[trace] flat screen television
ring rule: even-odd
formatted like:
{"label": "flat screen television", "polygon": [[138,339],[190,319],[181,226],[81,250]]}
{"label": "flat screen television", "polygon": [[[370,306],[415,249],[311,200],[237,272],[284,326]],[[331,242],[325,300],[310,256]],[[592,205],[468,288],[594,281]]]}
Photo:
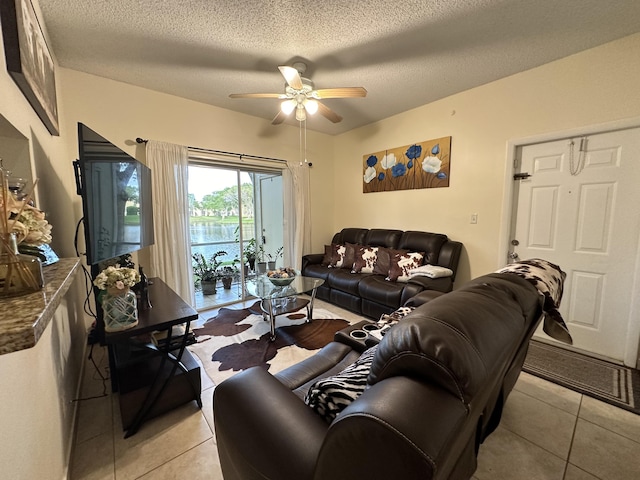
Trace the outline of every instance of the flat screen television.
{"label": "flat screen television", "polygon": [[150,169],[83,124],[78,123],[78,136],[79,158],[74,164],[77,192],[82,198],[87,265],[92,265],[139,250],[154,243],[151,177]]}

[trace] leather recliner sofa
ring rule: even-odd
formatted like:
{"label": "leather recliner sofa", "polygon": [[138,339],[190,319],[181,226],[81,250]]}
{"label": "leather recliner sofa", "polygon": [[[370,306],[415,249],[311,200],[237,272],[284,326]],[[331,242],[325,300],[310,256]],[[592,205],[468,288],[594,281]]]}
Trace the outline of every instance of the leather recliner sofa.
{"label": "leather recliner sofa", "polygon": [[410,299],[423,290],[434,290],[447,293],[452,290],[456,272],[463,244],[448,239],[447,235],[418,231],[407,231],[383,229],[345,228],[333,236],[332,245],[352,244],[375,247],[382,247],[413,252],[424,252],[424,263],[449,268],[453,273],[452,277],[430,278],[424,276],[412,278],[406,283],[385,280],[385,275],[373,273],[352,273],[350,264],[340,268],[332,268],[324,262],[325,254],[310,254],[303,257],[301,271],[302,275],[324,279],[325,283],[317,289],[317,297],[341,307],[370,318],[377,319],[383,314],[389,314],[405,304]]}
{"label": "leather recliner sofa", "polygon": [[329,423],[302,400],[318,379],[333,376],[358,359],[362,351],[336,339],[310,358],[274,375],[259,367],[248,369],[218,385],[214,393],[214,419],[220,461],[225,479],[343,479],[352,478],[385,479],[469,479],[475,470],[477,453],[482,442],[498,425],[504,404],[517,379],[526,355],[529,341],[543,314],[544,298],[535,286],[519,276],[509,273],[492,273],[473,280],[453,292],[438,296],[419,306],[387,331],[378,345],[367,378],[367,388]]}

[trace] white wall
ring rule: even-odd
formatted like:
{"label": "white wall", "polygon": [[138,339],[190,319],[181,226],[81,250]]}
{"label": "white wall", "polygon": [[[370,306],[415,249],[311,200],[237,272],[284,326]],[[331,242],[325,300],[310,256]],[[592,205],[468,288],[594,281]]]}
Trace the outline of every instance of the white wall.
{"label": "white wall", "polygon": [[[344,134],[336,139],[334,188],[342,193],[340,202],[336,204],[333,230],[351,226],[424,230],[445,233],[451,238],[464,243],[465,252],[456,284],[495,270],[507,253],[499,251],[503,202],[506,174],[512,167],[506,163],[508,140],[640,116],[640,61],[640,35],[634,35],[612,43],[464,92]],[[362,194],[363,156],[377,151],[445,136],[452,136],[450,187],[444,188]],[[469,224],[471,213],[478,213],[478,225]]]}

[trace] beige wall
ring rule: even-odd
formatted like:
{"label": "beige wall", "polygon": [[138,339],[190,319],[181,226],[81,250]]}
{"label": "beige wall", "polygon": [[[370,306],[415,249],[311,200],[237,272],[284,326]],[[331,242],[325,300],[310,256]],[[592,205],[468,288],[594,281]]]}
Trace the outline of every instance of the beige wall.
{"label": "beige wall", "polygon": [[[58,67],[56,74],[60,121],[60,136],[51,136],[6,71],[0,71],[0,132],[0,142],[13,144],[6,151],[20,151],[13,143],[26,142],[29,152],[22,155],[30,165],[34,178],[39,178],[38,205],[46,210],[48,219],[53,226],[53,248],[62,257],[75,257],[74,240],[76,226],[82,215],[81,199],[76,193],[72,161],[77,159],[77,122],[82,122],[127,152],[144,161],[144,147],[135,143],[136,136],[192,146],[299,161],[298,129],[290,126],[271,126],[270,122]],[[66,478],[76,404],[68,401],[76,396],[87,328],[92,319],[77,321],[66,306],[60,310],[35,348],[0,357],[0,405],[12,414],[0,418],[0,431],[14,433],[0,437],[1,464],[10,466],[10,478]],[[332,230],[333,196],[332,137],[308,131],[308,159],[314,164],[311,175],[311,194],[321,199],[312,205],[315,232]],[[82,313],[82,290],[69,292],[71,304]],[[81,229],[78,240],[82,251],[83,235]],[[11,131],[12,139],[3,135]]]}
{"label": "beige wall", "polygon": [[[82,277],[78,274],[78,279],[66,295],[51,322],[34,348],[0,356],[0,406],[3,410],[0,420],[0,462],[2,469],[0,477],[20,479],[43,478],[59,479],[66,478],[72,438],[76,404],[70,401],[76,397],[86,338],[86,323],[82,313]],[[55,185],[55,181],[49,182],[50,166],[62,157],[63,139],[50,135],[4,67],[4,46],[0,41],[0,117],[0,148],[8,166],[17,160],[21,165],[14,170],[19,172],[39,170],[38,175],[45,186],[38,189],[38,193],[48,192],[48,187]],[[52,197],[53,201],[45,201],[42,195],[38,195],[39,205],[59,218],[70,217],[68,222],[53,222],[57,245],[62,245],[65,238],[73,238],[73,222],[69,210],[71,193],[59,188]],[[57,251],[69,257],[73,250],[71,242],[69,247]],[[25,162],[29,168],[23,171]]]}
{"label": "beige wall", "polygon": [[81,297],[84,289],[82,272],[77,271],[76,279],[63,299],[35,347],[0,356],[0,407],[4,411],[0,417],[0,464],[2,468],[0,478],[21,480],[40,479],[66,479],[71,449],[78,394],[78,383],[84,363],[83,352],[86,339]]}
{"label": "beige wall", "polygon": [[[426,230],[445,233],[453,239],[464,243],[465,249],[457,284],[496,269],[507,255],[497,249],[500,242],[503,203],[507,174],[511,168],[507,163],[507,144],[510,140],[640,116],[640,61],[640,35],[635,35],[435,102],[342,135],[336,139],[335,177],[334,188],[342,194],[335,210],[334,230],[349,226]],[[363,155],[389,148],[452,135],[450,188],[362,194],[362,169]],[[471,213],[478,213],[478,224],[470,224]]]}
{"label": "beige wall", "polygon": [[[64,106],[64,118],[61,124],[66,147],[65,154],[54,163],[54,176],[65,191],[76,193],[71,161],[77,158],[77,122],[83,123],[128,153],[144,161],[144,145],[136,144],[135,138],[153,139],[183,145],[299,161],[299,131],[297,127],[285,125],[273,126],[268,121],[141,88],[67,69],[59,69],[58,76],[61,80],[61,96]],[[308,158],[313,164],[311,178],[313,191],[329,186],[328,193],[332,192],[331,137],[308,131]],[[318,218],[318,228],[331,229],[331,214],[323,203],[313,206],[314,216]],[[81,199],[76,196],[72,198],[74,217],[76,221],[82,216]]]}
{"label": "beige wall", "polygon": [[[510,140],[597,124],[640,115],[640,95],[636,95],[636,85],[640,84],[640,35],[636,35],[455,95],[335,137],[308,131],[308,159],[312,162],[311,179],[313,250],[319,252],[334,232],[343,227],[354,226],[426,230],[445,233],[466,245],[458,283],[495,269],[505,256],[498,249],[507,172],[507,144]],[[53,247],[67,257],[75,254],[72,248],[75,225],[81,216],[81,202],[76,195],[71,161],[77,158],[77,122],[82,122],[137,158],[144,159],[143,148],[133,140],[140,137],[199,147],[294,160],[298,160],[298,128],[289,125],[271,126],[268,121],[66,69],[58,69],[61,138],[50,137],[34,116],[8,75],[0,75],[0,80],[10,90],[13,104],[20,107],[18,113],[7,118],[34,143],[35,167],[47,194],[40,193],[55,227]],[[448,135],[452,136],[451,184],[449,188],[362,194],[362,156],[372,152]],[[472,225],[469,221],[471,213],[478,213],[478,225]]]}

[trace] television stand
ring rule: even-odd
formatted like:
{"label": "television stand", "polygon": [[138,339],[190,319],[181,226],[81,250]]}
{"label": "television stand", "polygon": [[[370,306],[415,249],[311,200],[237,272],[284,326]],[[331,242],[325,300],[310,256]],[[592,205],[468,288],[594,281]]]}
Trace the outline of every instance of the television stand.
{"label": "television stand", "polygon": [[104,339],[109,351],[109,359],[112,375],[112,390],[119,393],[123,429],[127,438],[136,433],[144,421],[194,400],[202,408],[200,369],[196,361],[186,348],[194,336],[190,332],[190,323],[198,318],[198,313],[161,280],[154,277],[149,286],[149,297],[153,308],[138,311],[139,322],[135,327],[121,332],[104,333]]}

